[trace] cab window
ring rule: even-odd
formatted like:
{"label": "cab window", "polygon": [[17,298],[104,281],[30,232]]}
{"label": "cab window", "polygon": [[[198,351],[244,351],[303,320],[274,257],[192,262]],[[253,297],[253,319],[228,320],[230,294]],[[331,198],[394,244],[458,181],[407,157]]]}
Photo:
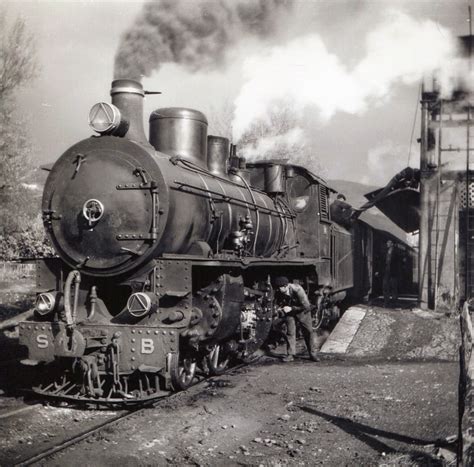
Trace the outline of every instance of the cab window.
{"label": "cab window", "polygon": [[293,209],[297,212],[301,212],[305,211],[309,204],[311,192],[311,182],[307,179],[300,175],[296,175],[296,176],[288,180],[288,194],[291,205]]}

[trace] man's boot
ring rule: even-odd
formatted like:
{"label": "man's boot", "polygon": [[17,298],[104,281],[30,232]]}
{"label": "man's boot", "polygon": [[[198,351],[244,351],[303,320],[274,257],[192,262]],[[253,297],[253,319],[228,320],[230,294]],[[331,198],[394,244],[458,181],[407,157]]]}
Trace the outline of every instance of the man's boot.
{"label": "man's boot", "polygon": [[315,362],[319,362],[320,360],[320,359],[317,353],[315,352],[314,352],[310,354],[310,360]]}
{"label": "man's boot", "polygon": [[286,356],[281,360],[284,362],[290,362],[294,361],[294,356],[292,355],[288,355]]}

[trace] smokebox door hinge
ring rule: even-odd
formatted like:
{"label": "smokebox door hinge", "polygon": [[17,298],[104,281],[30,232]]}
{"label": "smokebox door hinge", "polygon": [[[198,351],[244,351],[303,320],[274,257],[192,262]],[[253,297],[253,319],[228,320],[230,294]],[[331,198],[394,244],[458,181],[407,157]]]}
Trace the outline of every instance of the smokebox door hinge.
{"label": "smokebox door hinge", "polygon": [[54,210],[44,210],[43,213],[43,221],[46,222],[50,222],[54,220],[60,220],[62,219],[62,215],[58,214],[55,214],[56,211]]}
{"label": "smokebox door hinge", "polygon": [[116,186],[116,190],[128,190],[139,189],[152,190],[152,192],[157,193],[158,191],[158,186],[157,182],[151,179],[145,169],[141,167],[136,167],[133,173],[136,177],[141,177],[143,183],[132,183],[120,184]]}

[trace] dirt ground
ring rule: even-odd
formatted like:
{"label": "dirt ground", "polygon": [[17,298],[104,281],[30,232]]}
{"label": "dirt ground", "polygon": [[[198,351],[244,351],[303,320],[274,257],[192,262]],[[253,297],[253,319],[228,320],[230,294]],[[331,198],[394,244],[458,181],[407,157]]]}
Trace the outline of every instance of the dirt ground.
{"label": "dirt ground", "polygon": [[444,465],[436,447],[444,448],[445,456],[449,458],[454,450],[443,439],[456,432],[456,409],[457,365],[453,363],[427,362],[391,363],[332,360],[316,363],[303,359],[285,365],[276,359],[266,358],[259,363],[226,376],[212,385],[192,389],[141,415],[106,430],[88,442],[84,442],[43,464],[51,466],[76,465],[211,465],[261,465],[265,466],[294,465],[368,466],[373,465]]}
{"label": "dirt ground", "polygon": [[[320,363],[309,361],[300,342],[301,356],[291,363],[283,363],[280,358],[285,349],[280,348],[250,366],[236,370],[220,378],[175,395],[153,408],[121,422],[41,463],[48,466],[182,465],[225,466],[250,465],[263,466],[297,465],[359,466],[406,465],[454,465],[455,446],[445,439],[457,433],[457,401],[458,365],[456,361],[458,318],[416,312],[371,308],[356,335],[347,355],[325,355]],[[37,405],[27,412],[0,420],[0,465],[10,465],[41,447],[57,442],[69,432],[82,430],[91,424],[113,416],[112,412],[96,412]],[[15,391],[18,382],[26,381],[28,368],[13,366],[0,369],[0,413],[23,402]],[[1,334],[1,349],[8,355],[18,351],[14,334]]]}

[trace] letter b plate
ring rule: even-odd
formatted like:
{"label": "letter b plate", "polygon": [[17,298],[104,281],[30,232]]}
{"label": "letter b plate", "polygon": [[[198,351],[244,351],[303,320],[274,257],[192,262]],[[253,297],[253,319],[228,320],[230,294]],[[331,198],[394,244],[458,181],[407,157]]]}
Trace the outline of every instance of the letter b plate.
{"label": "letter b plate", "polygon": [[144,354],[151,354],[153,353],[155,348],[153,339],[149,338],[142,338],[141,341],[141,353]]}

